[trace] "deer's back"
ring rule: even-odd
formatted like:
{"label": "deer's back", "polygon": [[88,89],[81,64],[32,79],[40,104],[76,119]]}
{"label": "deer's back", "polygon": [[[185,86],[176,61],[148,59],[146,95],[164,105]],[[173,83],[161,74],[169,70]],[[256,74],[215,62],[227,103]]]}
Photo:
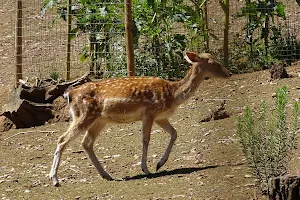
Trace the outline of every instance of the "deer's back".
{"label": "deer's back", "polygon": [[72,89],[69,93],[71,99],[70,104],[71,108],[75,111],[78,110],[77,114],[80,115],[80,113],[97,116],[109,121],[116,122],[131,122],[140,120],[143,114],[148,113],[156,117],[163,115],[168,115],[173,113],[172,105],[174,100],[171,82],[155,77],[129,77],[127,78],[117,78],[104,80],[96,82],[90,82],[76,88]]}

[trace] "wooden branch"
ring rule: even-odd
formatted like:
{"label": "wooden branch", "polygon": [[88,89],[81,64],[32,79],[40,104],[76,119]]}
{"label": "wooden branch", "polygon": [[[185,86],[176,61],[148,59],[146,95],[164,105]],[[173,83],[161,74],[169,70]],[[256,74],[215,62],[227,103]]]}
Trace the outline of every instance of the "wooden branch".
{"label": "wooden branch", "polygon": [[58,132],[58,130],[51,130],[47,131],[33,131],[19,132],[15,134],[4,139],[4,141],[12,138],[22,134],[31,133],[39,132],[42,133],[51,133]]}
{"label": "wooden branch", "polygon": [[68,82],[58,84],[47,89],[45,96],[46,101],[49,101],[54,102],[52,101],[58,97],[58,96],[62,96],[65,91],[70,87],[75,87],[75,86],[83,84],[92,80],[89,77],[90,73],[86,73],[86,74],[79,78],[75,80]]}

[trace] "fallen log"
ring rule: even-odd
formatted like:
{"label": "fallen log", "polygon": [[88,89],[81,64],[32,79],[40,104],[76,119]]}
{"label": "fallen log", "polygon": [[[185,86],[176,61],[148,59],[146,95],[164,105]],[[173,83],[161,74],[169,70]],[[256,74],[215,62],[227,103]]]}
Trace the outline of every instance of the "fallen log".
{"label": "fallen log", "polygon": [[26,100],[16,99],[11,101],[3,107],[3,113],[1,114],[9,119],[15,124],[16,128],[27,128],[36,126],[43,125],[50,119],[53,117],[52,110],[51,112],[52,104],[44,104],[31,102]]}
{"label": "fallen log", "polygon": [[[46,122],[55,117],[56,120],[65,120],[69,118],[67,117],[63,111],[62,107],[60,107],[61,112],[58,112],[56,106],[53,106],[53,102],[59,97],[62,96],[65,91],[69,87],[74,87],[90,81],[89,74],[85,74],[85,75],[75,80],[68,82],[60,83],[53,80],[36,81],[36,85],[29,85],[27,81],[21,80],[19,87],[12,90],[9,100],[7,104],[3,106],[3,111],[0,116],[4,116],[11,120],[15,124],[16,128],[26,128],[35,126],[44,125]],[[61,106],[65,106],[67,104],[61,104]],[[61,114],[62,116],[58,116]]]}
{"label": "fallen log", "polygon": [[57,97],[62,96],[64,92],[65,92],[68,87],[74,87],[85,83],[91,81],[90,77],[89,79],[90,74],[88,73],[87,73],[81,77],[80,78],[69,82],[61,83],[58,84],[54,86],[48,87],[47,90],[45,97],[46,101],[50,101],[53,102]]}
{"label": "fallen log", "polygon": [[52,103],[57,97],[62,96],[64,92],[67,88],[71,86],[74,87],[90,81],[89,75],[88,73],[83,76],[75,80],[69,82],[65,82],[61,83],[57,81],[50,79],[40,81],[40,80],[36,81],[36,85],[28,85],[26,81],[20,80],[21,89],[17,95],[20,95],[20,98],[23,99],[37,103]]}

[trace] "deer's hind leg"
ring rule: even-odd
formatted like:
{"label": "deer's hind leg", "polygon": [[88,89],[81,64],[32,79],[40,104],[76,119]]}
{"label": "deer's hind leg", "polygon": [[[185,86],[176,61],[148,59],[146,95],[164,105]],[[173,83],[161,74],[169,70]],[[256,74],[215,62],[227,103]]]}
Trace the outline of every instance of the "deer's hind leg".
{"label": "deer's hind leg", "polygon": [[148,149],[151,133],[151,131],[153,123],[153,117],[149,115],[144,115],[142,119],[142,128],[143,144],[143,148],[142,157],[141,166],[142,170],[146,175],[151,174],[149,170],[148,171],[147,163],[147,159]]}
{"label": "deer's hind leg", "polygon": [[75,118],[68,129],[63,135],[59,137],[56,150],[54,154],[53,162],[50,173],[50,181],[51,179],[54,186],[59,186],[59,182],[57,177],[57,173],[61,158],[63,152],[68,143],[75,139],[81,133],[82,133],[86,132],[93,120],[92,118],[88,119],[82,117],[80,118]]}
{"label": "deer's hind leg", "polygon": [[167,132],[170,134],[170,140],[167,148],[164,155],[163,156],[159,162],[158,162],[156,170],[157,171],[165,164],[169,157],[169,155],[176,140],[177,136],[177,132],[169,122],[168,119],[161,119],[163,120],[159,120],[155,121],[156,123],[157,124]]}
{"label": "deer's hind leg", "polygon": [[98,159],[95,154],[93,149],[94,143],[96,139],[99,135],[101,131],[105,126],[106,124],[98,120],[97,119],[87,131],[82,141],[82,145],[85,150],[87,153],[93,164],[96,168],[101,176],[103,178],[107,180],[113,180],[111,176],[107,173],[101,165]]}

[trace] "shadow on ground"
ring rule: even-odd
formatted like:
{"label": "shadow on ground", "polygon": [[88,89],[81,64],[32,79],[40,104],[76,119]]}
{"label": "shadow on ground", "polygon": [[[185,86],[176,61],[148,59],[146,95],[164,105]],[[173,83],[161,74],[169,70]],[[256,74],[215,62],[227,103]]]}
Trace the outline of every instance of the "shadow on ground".
{"label": "shadow on ground", "polygon": [[162,177],[166,176],[177,175],[191,174],[191,173],[207,169],[211,169],[220,167],[229,166],[235,166],[244,165],[244,163],[237,163],[239,164],[234,164],[214,165],[207,166],[201,167],[182,168],[181,168],[168,171],[163,171],[156,173],[147,175],[143,174],[136,175],[136,176],[122,178],[126,181],[134,180],[143,179],[145,178],[150,179]]}

